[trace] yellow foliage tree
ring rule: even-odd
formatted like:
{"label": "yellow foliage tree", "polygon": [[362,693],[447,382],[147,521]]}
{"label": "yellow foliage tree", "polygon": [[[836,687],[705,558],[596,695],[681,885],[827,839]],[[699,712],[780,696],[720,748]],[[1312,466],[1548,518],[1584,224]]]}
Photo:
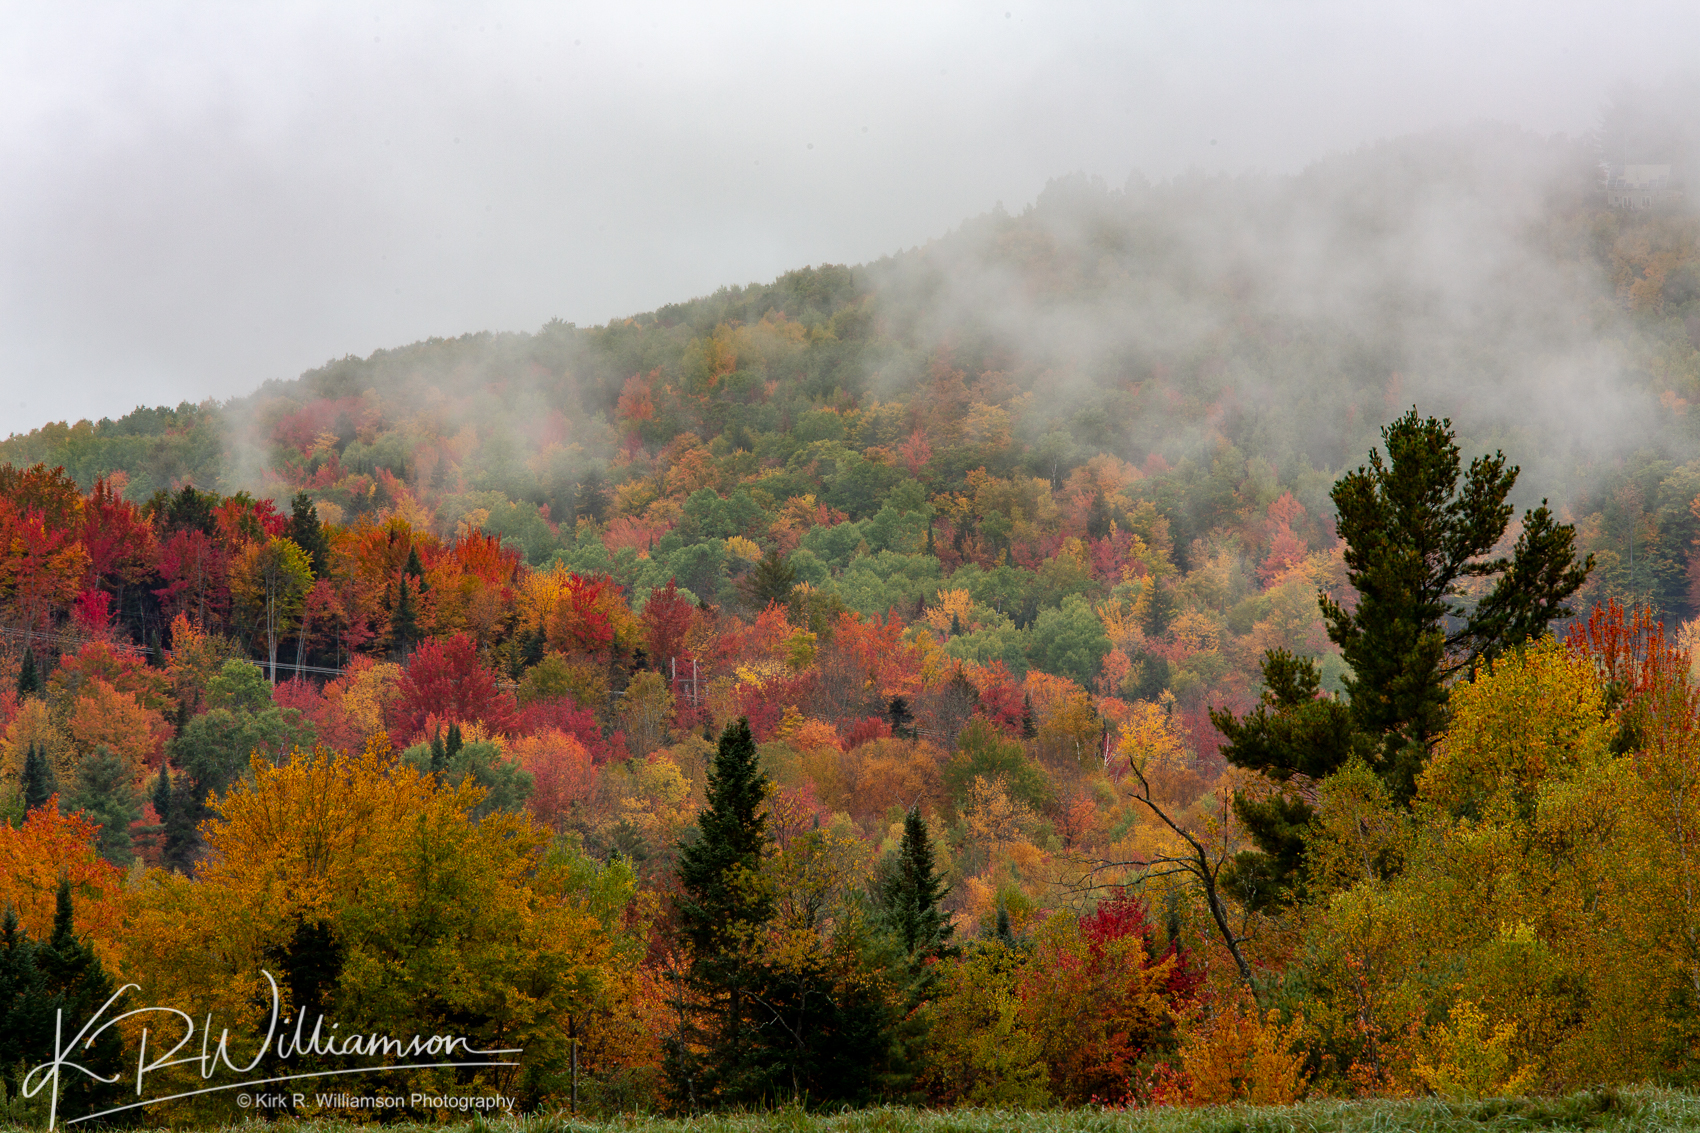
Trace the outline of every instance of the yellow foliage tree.
{"label": "yellow foliage tree", "polygon": [[1025,959],[1024,953],[993,940],[976,945],[962,960],[946,965],[935,998],[921,1010],[928,1025],[926,1084],[935,1099],[952,1103],[1005,1107],[1040,1107],[1052,1101],[1042,1042],[1026,1027],[1018,986]]}
{"label": "yellow foliage tree", "polygon": [[971,617],[973,602],[970,592],[966,589],[941,589],[937,593],[937,601],[926,609],[923,616],[926,623],[939,633],[949,633],[954,620],[961,630],[966,631],[971,627]]}
{"label": "yellow foliage tree", "polygon": [[[1660,854],[1660,822],[1637,817],[1639,807],[1656,807],[1663,792],[1639,793],[1636,770],[1656,765],[1657,759],[1624,760],[1611,751],[1617,729],[1592,662],[1548,640],[1501,658],[1453,691],[1453,721],[1421,778],[1410,818],[1396,812],[1368,769],[1353,765],[1326,783],[1308,853],[1314,905],[1305,952],[1308,978],[1320,994],[1306,1008],[1328,1045],[1348,1053],[1350,1085],[1364,1089],[1447,1089],[1569,1088],[1589,1081],[1642,1079],[1655,1070],[1672,1031],[1666,1010],[1680,986],[1668,964],[1677,938],[1660,930],[1681,916],[1662,867],[1681,867]],[[1450,1002],[1459,1013],[1449,1027],[1431,1024],[1437,1008]],[[1481,1031],[1473,1011],[1495,1022]]]}
{"label": "yellow foliage tree", "polygon": [[4,738],[0,743],[0,771],[9,785],[16,786],[21,783],[22,772],[28,749],[32,744],[45,751],[57,779],[62,785],[68,782],[74,767],[74,750],[66,731],[56,724],[45,701],[31,697],[23,702],[7,727]]}
{"label": "yellow foliage tree", "polygon": [[1278,1011],[1260,1012],[1255,1005],[1238,998],[1211,1016],[1197,1020],[1187,1029],[1179,1051],[1184,1093],[1174,1099],[1192,1105],[1218,1105],[1240,1103],[1259,1105],[1288,1105],[1300,1099],[1307,1088],[1306,1055],[1302,1045],[1304,1023],[1301,1017],[1283,1028]]}
{"label": "yellow foliage tree", "polygon": [[1492,1096],[1510,1096],[1524,1094],[1537,1082],[1533,1066],[1517,1066],[1514,1044],[1518,1029],[1516,1022],[1491,1023],[1477,1005],[1463,998],[1452,1006],[1448,1023],[1430,1027],[1427,1037],[1428,1052],[1416,1062],[1415,1073],[1428,1087],[1443,1096],[1454,1099],[1473,1099]]}
{"label": "yellow foliage tree", "polygon": [[448,1092],[486,1091],[495,1085],[535,1101],[558,1089],[569,1057],[568,1030],[626,993],[635,960],[613,927],[632,894],[632,878],[622,867],[600,870],[574,855],[550,850],[550,834],[523,814],[498,812],[476,822],[468,815],[483,793],[468,780],[450,791],[395,758],[381,734],[352,758],[298,751],[283,764],[254,760],[252,785],[240,784],[220,800],[203,830],[212,857],[198,882],[157,877],[146,893],[143,930],[133,936],[130,957],[152,1002],[172,1003],[254,1038],[270,1000],[263,970],[277,973],[289,1010],[321,1012],[346,1033],[460,1034],[478,1049],[524,1048],[521,1072],[480,1070],[457,1080],[438,1075],[432,1085]]}
{"label": "yellow foliage tree", "polygon": [[638,674],[632,679],[620,701],[618,719],[626,734],[628,745],[634,755],[645,755],[663,744],[674,712],[674,696],[665,677],[653,671],[646,671]]}

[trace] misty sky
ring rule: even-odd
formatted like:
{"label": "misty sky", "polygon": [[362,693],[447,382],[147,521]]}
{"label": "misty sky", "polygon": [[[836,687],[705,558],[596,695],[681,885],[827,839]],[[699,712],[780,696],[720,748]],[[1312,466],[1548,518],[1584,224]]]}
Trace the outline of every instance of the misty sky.
{"label": "misty sky", "polygon": [[55,420],[120,415],[138,405],[236,396],[340,356],[481,329],[532,330],[554,316],[586,326],[815,262],[860,262],[928,240],[1000,202],[1018,211],[1054,176],[1081,169],[1119,186],[1135,170],[1156,181],[1188,170],[1294,172],[1314,159],[1393,135],[1489,119],[1572,136],[1591,130],[1606,92],[1625,79],[1658,85],[1692,64],[1700,12],[1691,4],[1054,4],[822,5],[174,4],[0,4],[0,436]]}

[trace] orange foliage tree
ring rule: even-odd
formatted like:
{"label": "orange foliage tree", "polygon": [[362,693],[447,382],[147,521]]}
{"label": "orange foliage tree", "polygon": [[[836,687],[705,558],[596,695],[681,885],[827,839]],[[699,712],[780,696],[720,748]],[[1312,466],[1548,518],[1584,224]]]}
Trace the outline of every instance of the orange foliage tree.
{"label": "orange foliage tree", "polygon": [[115,971],[131,925],[133,895],[125,888],[121,871],[97,855],[93,842],[99,828],[80,813],[63,814],[51,803],[31,811],[19,828],[0,821],[0,908],[10,905],[31,937],[40,941],[51,936],[59,880],[63,877],[70,881],[74,898],[74,916],[77,932],[90,941],[108,971]]}

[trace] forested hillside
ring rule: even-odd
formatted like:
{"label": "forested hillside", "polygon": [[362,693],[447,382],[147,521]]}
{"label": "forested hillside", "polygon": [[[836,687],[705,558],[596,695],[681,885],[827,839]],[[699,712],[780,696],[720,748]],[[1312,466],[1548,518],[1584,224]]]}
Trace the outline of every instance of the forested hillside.
{"label": "forested hillside", "polygon": [[[32,936],[47,936],[55,871],[70,867],[100,959],[159,994],[249,1012],[261,959],[335,955],[290,993],[400,1028],[385,1012],[440,1011],[525,1035],[543,1054],[526,1096],[558,1099],[569,1019],[605,1103],[681,1104],[681,1081],[724,1100],[793,1096],[1019,1103],[1297,1097],[1309,1080],[1339,1090],[1496,1089],[1592,1082],[1589,1043],[1618,1043],[1617,1078],[1694,1065],[1660,1035],[1693,962],[1675,924],[1647,931],[1637,971],[1601,969],[1638,893],[1628,866],[1664,797],[1611,758],[1658,734],[1650,706],[1688,666],[1645,619],[1615,615],[1497,664],[1503,696],[1552,717],[1562,752],[1483,771],[1456,748],[1402,798],[1351,768],[1306,795],[1322,831],[1305,906],[1267,907],[1214,872],[1249,844],[1230,803],[1273,782],[1227,763],[1211,713],[1271,704],[1262,663],[1272,650],[1314,661],[1321,691],[1340,694],[1350,679],[1317,597],[1355,606],[1330,491],[1410,408],[1451,420],[1465,458],[1498,450],[1523,468],[1510,498],[1518,516],[1546,499],[1595,566],[1570,607],[1636,606],[1676,637],[1700,599],[1700,225],[1689,208],[1608,211],[1585,146],[1487,128],[1386,142],[1286,177],[1056,182],[1018,215],[998,209],[925,246],[859,267],[815,266],[596,327],[467,334],[344,359],[236,400],[50,426],[0,442],[1,782],[22,867],[2,884]],[[268,855],[266,839],[325,819],[318,805],[345,809],[373,860],[407,861],[412,815],[429,815],[452,867],[373,914],[365,880]],[[771,901],[718,908],[693,883],[699,816],[735,807],[729,776],[773,784],[751,870],[772,878]],[[395,975],[412,915],[474,877],[534,877],[503,899],[529,935],[504,943],[469,913],[457,953]],[[697,1018],[745,978],[812,1038],[752,1069]],[[1546,857],[1547,789],[1612,816],[1583,882]],[[1479,884],[1498,853],[1506,889],[1457,915],[1457,940],[1425,937],[1421,910]],[[746,968],[700,968],[726,918],[776,934]],[[1491,694],[1470,692],[1457,711],[1475,752],[1508,724]],[[571,971],[523,1020],[502,1014],[541,971]],[[321,879],[277,907],[254,904],[301,869]],[[1260,1096],[1221,1061],[1266,1052]],[[447,980],[465,1000],[401,1008]],[[1612,1017],[1642,977],[1655,1007]],[[1623,903],[1580,913],[1595,883]],[[1571,921],[1543,906],[1540,885],[1559,888]],[[1446,861],[1460,838],[1481,857]]]}

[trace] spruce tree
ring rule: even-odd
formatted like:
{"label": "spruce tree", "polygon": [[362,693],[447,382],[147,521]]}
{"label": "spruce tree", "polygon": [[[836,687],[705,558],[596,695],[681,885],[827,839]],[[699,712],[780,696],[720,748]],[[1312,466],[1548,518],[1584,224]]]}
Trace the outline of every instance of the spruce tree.
{"label": "spruce tree", "polygon": [[[61,1014],[64,1035],[73,1036],[111,997],[116,988],[91,946],[75,933],[70,882],[62,875],[57,889],[54,925],[50,938],[36,949],[36,961],[47,998],[48,1027],[52,1026],[55,1011]],[[77,1116],[107,1107],[123,1092],[121,1036],[116,1028],[108,1028],[88,1045],[78,1045],[77,1062],[113,1082],[98,1082],[82,1074],[66,1075],[60,1082],[59,1113]]]}
{"label": "spruce tree", "polygon": [[775,549],[767,552],[754,568],[739,581],[738,586],[753,609],[761,610],[771,603],[786,604],[796,586],[796,572],[785,555]]}
{"label": "spruce tree", "polygon": [[52,1017],[44,982],[36,960],[36,947],[22,927],[12,905],[8,903],[0,920],[0,1082],[7,1097],[17,1097],[25,1068],[39,1063],[51,1053]]}
{"label": "spruce tree", "polygon": [[311,570],[315,578],[321,577],[325,571],[328,555],[328,546],[314,501],[306,492],[300,492],[293,497],[291,503],[291,518],[288,537],[307,554]]}
{"label": "spruce tree", "polygon": [[17,685],[17,691],[20,698],[27,698],[41,695],[44,687],[35,657],[34,650],[26,645]]}
{"label": "spruce tree", "polygon": [[205,790],[197,785],[191,775],[185,773],[170,777],[170,794],[166,811],[162,815],[163,839],[161,850],[162,866],[187,874],[192,873],[202,845],[197,826],[205,814]]}
{"label": "spruce tree", "polygon": [[448,766],[447,755],[440,725],[433,733],[430,745],[430,772],[437,783],[441,785]]}
{"label": "spruce tree", "polygon": [[750,995],[762,978],[755,950],[760,928],[773,916],[775,897],[760,867],[771,843],[764,806],[772,785],[759,767],[755,745],[747,719],[741,719],[723,731],[707,782],[707,804],[697,820],[698,838],[681,848],[678,875],[681,891],[676,908],[680,932],[692,949],[687,981],[694,995],[685,1032],[668,1044],[666,1067],[681,1096],[703,1103],[758,1101],[767,1094],[768,1065],[759,1056],[758,1029],[766,1018]]}
{"label": "spruce tree", "polygon": [[135,859],[129,826],[141,816],[140,800],[133,784],[128,761],[103,744],[93,753],[82,760],[77,769],[77,782],[67,802],[68,809],[83,812],[86,817],[100,825],[95,848],[105,860],[119,867],[126,867]]}
{"label": "spruce tree", "polygon": [[398,656],[405,658],[418,634],[416,618],[408,580],[405,575],[400,581],[397,598],[392,615],[391,634],[393,648]]}
{"label": "spruce tree", "polygon": [[157,818],[162,825],[168,821],[170,812],[172,792],[172,782],[167,761],[162,759],[150,796]]}
{"label": "spruce tree", "polygon": [[928,827],[917,806],[912,806],[905,816],[904,831],[895,864],[877,886],[877,896],[885,923],[897,938],[914,972],[919,972],[928,959],[954,954],[957,950],[948,943],[955,929],[939,904],[949,890],[936,871]]}
{"label": "spruce tree", "polygon": [[159,864],[165,865],[167,861],[166,851],[171,815],[173,785],[167,761],[162,758],[158,773],[149,792],[149,799],[155,812],[156,824],[146,830],[158,855]]}
{"label": "spruce tree", "polygon": [[913,713],[906,698],[899,694],[890,698],[887,707],[887,718],[895,738],[917,739],[918,733],[914,725]]}
{"label": "spruce tree", "polygon": [[403,570],[403,579],[410,578],[414,581],[418,593],[423,593],[427,588],[425,584],[422,563],[417,551],[417,546],[410,546],[409,555]]}
{"label": "spruce tree", "polygon": [[997,906],[994,933],[994,939],[1004,946],[1012,948],[1016,947],[1018,943],[1012,929],[1012,922],[1005,904],[1000,897]]}
{"label": "spruce tree", "polygon": [[529,668],[542,662],[546,654],[547,636],[545,625],[541,621],[535,629],[524,636],[523,643],[522,663],[524,668]]}
{"label": "spruce tree", "polygon": [[27,813],[47,804],[58,791],[57,781],[47,753],[32,741],[27,748],[22,777],[22,791],[25,808]]}

